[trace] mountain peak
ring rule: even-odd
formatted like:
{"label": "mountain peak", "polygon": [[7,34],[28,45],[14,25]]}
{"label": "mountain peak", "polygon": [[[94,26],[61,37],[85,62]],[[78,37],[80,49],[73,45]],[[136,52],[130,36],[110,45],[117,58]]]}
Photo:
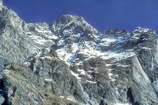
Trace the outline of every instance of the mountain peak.
{"label": "mountain peak", "polygon": [[156,31],[149,28],[146,28],[138,27],[132,32],[135,33],[144,33],[152,35],[155,35],[156,33]]}
{"label": "mountain peak", "polygon": [[78,16],[74,15],[66,14],[62,16],[56,21],[56,23],[61,24],[66,24],[72,21],[80,21],[84,20],[83,17]]}
{"label": "mountain peak", "polygon": [[62,33],[65,31],[71,31],[75,33],[86,33],[84,32],[89,33],[93,33],[95,34],[100,33],[92,26],[82,17],[74,15],[67,14],[62,16],[54,22],[55,23],[51,25],[53,26],[51,27],[53,31],[59,33],[59,32]]}

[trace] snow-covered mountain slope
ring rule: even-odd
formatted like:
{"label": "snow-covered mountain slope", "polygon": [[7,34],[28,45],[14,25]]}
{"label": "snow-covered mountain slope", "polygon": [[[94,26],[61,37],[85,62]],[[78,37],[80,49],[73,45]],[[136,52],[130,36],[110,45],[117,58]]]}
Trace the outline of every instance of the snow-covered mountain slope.
{"label": "snow-covered mountain slope", "polygon": [[27,23],[20,18],[15,12],[5,6],[1,6],[0,15],[0,90],[0,104],[3,105],[158,105],[158,70],[157,72],[158,64],[158,38],[154,30],[138,27],[132,32],[128,32],[124,30],[115,29],[109,30],[104,33],[98,31],[84,20],[82,17],[70,15],[65,15],[61,17],[52,24],[42,23]]}

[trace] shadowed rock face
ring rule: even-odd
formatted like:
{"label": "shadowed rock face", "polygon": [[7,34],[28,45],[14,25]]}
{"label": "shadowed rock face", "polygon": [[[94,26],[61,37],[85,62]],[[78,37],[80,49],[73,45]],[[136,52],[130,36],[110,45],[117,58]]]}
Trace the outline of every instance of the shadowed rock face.
{"label": "shadowed rock face", "polygon": [[52,24],[42,23],[27,23],[17,16],[15,12],[3,6],[0,12],[0,87],[0,105],[158,105],[158,55],[158,39],[154,30],[142,28],[137,28],[131,33],[125,30],[113,29],[108,31],[103,34],[99,32],[85,21],[82,17],[69,15],[64,15]]}

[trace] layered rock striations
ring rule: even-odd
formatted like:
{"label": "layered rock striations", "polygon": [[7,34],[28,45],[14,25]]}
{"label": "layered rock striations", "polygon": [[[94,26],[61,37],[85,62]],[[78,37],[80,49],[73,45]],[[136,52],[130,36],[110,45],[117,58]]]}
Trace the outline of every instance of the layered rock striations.
{"label": "layered rock striations", "polygon": [[128,32],[124,30],[115,29],[102,33],[98,31],[84,20],[82,17],[70,15],[65,15],[61,17],[52,24],[42,23],[27,23],[20,18],[15,12],[5,6],[1,6],[0,15],[0,104],[3,105],[158,105],[158,36],[154,30],[138,27],[132,32]]}

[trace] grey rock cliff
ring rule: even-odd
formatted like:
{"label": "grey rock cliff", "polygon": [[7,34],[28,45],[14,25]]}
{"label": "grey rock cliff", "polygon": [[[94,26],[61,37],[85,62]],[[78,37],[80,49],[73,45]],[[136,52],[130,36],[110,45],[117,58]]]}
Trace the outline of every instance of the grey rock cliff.
{"label": "grey rock cliff", "polygon": [[158,105],[158,38],[154,30],[143,28],[137,28],[132,32],[128,32],[124,30],[115,29],[109,30],[104,33],[99,32],[89,24],[82,17],[70,15],[64,15],[52,24],[42,23],[27,23],[24,21],[13,11],[2,5],[0,12],[0,87],[0,104],[3,105]]}

